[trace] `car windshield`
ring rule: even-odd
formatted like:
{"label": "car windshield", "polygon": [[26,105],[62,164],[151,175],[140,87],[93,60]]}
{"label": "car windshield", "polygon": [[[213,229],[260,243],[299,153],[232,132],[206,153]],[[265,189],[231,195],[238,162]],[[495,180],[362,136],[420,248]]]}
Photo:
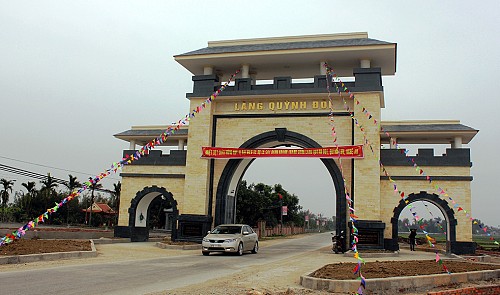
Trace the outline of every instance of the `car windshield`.
{"label": "car windshield", "polygon": [[215,228],[214,229],[211,233],[214,234],[240,234],[241,232],[241,226],[219,226]]}

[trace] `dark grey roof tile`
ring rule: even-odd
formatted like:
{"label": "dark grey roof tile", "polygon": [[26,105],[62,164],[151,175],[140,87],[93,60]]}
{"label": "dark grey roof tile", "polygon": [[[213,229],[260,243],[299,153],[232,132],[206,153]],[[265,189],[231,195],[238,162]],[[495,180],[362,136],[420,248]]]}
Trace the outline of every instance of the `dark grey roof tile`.
{"label": "dark grey roof tile", "polygon": [[367,38],[358,38],[354,39],[329,40],[321,41],[315,41],[293,42],[283,43],[261,44],[238,45],[230,46],[224,46],[208,47],[181,54],[178,56],[183,56],[207,54],[234,53],[239,52],[265,51],[280,50],[304,49],[315,48],[322,48],[335,47],[356,46],[379,45],[395,44],[393,43]]}

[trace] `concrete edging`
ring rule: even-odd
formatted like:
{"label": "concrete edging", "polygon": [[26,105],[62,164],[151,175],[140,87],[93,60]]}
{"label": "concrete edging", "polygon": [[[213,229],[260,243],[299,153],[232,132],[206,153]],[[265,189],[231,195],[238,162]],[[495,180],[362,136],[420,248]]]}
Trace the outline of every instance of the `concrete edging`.
{"label": "concrete edging", "polygon": [[[500,269],[495,270],[490,270],[459,273],[413,276],[382,278],[366,279],[367,290],[374,292],[389,292],[386,294],[394,294],[405,291],[417,291],[426,288],[475,281],[480,281],[492,279],[500,277]],[[300,277],[300,285],[306,288],[317,290],[326,290],[330,292],[348,293],[357,290],[360,284],[360,280],[333,280],[310,277],[309,275],[304,275]]]}
{"label": "concrete edging", "polygon": [[[365,258],[378,258],[393,257],[397,257],[400,255],[399,251],[394,251],[392,252],[383,253],[367,252],[361,252],[362,257]],[[343,254],[344,257],[351,257],[355,254],[354,253],[351,249]]]}
{"label": "concrete edging", "polygon": [[158,242],[154,245],[156,245],[156,247],[163,249],[169,249],[186,250],[201,250],[201,245],[169,245],[164,243]]}
{"label": "concrete edging", "polygon": [[130,243],[130,239],[128,238],[115,238],[111,239],[107,238],[102,238],[98,239],[92,239],[93,243],[96,244],[107,244],[124,243]]}
{"label": "concrete edging", "polygon": [[45,253],[37,254],[17,255],[0,257],[0,265],[5,264],[12,264],[27,263],[41,261],[50,261],[63,259],[84,258],[88,258],[97,257],[97,252],[93,241],[90,239],[91,245],[91,251],[81,251],[61,252]]}

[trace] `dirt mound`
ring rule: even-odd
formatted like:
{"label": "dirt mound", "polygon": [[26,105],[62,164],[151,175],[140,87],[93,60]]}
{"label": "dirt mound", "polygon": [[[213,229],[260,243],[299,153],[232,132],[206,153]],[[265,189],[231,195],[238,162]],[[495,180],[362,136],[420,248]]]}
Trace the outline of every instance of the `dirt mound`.
{"label": "dirt mound", "polygon": [[0,255],[6,256],[15,255],[37,254],[46,253],[59,252],[82,251],[92,251],[90,240],[39,240],[41,239],[34,240],[20,239],[6,245],[0,246]]}
{"label": "dirt mound", "polygon": [[[411,276],[437,274],[447,273],[443,269],[443,267],[433,260],[414,260],[412,261],[384,261],[368,262],[362,266],[361,270],[364,277],[369,278],[381,278],[405,276]],[[328,264],[312,273],[311,276],[318,278],[343,280],[346,279],[355,279],[359,276],[354,274],[354,269],[358,263],[339,263],[337,264]],[[455,273],[475,271],[500,269],[500,265],[480,264],[471,262],[446,260],[444,263],[451,273]]]}

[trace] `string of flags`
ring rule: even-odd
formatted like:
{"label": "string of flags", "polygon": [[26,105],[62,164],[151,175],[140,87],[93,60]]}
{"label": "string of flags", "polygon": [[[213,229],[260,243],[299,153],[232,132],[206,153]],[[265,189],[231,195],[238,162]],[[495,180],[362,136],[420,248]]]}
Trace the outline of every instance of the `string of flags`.
{"label": "string of flags", "polygon": [[[374,124],[379,126],[380,130],[389,137],[392,144],[395,145],[396,149],[399,149],[401,152],[414,167],[416,172],[425,177],[426,180],[430,183],[435,182],[431,176],[427,175],[423,169],[416,163],[414,158],[408,156],[409,150],[405,148],[400,148],[396,141],[390,134],[390,133],[382,128],[378,123],[378,122],[369,111],[369,110],[362,106],[362,111],[368,119],[373,119]],[[475,219],[470,216],[467,211],[457,204],[449,195],[444,189],[437,185],[433,187],[438,191],[440,195],[443,195],[449,199],[454,205],[453,207],[457,209],[457,212],[463,211],[469,218],[471,222]],[[331,74],[335,78],[339,79],[341,85],[343,90],[348,94],[351,99],[353,99],[357,106],[361,104],[355,97],[353,93],[349,91],[348,87],[338,78],[335,72],[325,63],[325,67],[327,68],[327,72]],[[390,182],[396,183],[390,176],[385,168],[382,163],[380,163],[383,171],[389,178]],[[405,192],[400,192],[403,194]],[[395,190],[397,189],[395,186]]]}
{"label": "string of flags", "polygon": [[[363,133],[365,139],[365,143],[370,145],[372,151],[371,144],[366,139],[366,135],[363,127],[354,116],[343,97],[340,89],[337,85],[335,78],[339,80],[344,92],[346,92],[356,105],[360,105],[360,101],[355,98],[354,94],[350,92],[347,86],[337,76],[335,72],[325,62],[325,66],[327,70],[327,74],[331,74],[333,78],[331,82],[334,82],[339,94],[341,95],[345,108],[351,115],[356,125]],[[454,208],[456,208],[458,212],[463,211],[470,220],[475,224],[477,224],[481,227],[475,219],[452,198],[449,195],[443,188],[436,184],[434,187],[440,194],[448,198],[452,203]],[[404,154],[407,159],[414,167],[416,171],[420,175],[424,176],[429,183],[433,182],[432,177],[426,174],[424,170],[416,163],[414,158],[408,156],[409,149],[400,149],[402,154]],[[398,149],[397,141],[385,130],[383,128],[373,116],[365,107],[362,106],[362,111],[369,120],[373,119],[374,124],[378,125],[381,131],[390,138],[390,142]],[[379,161],[382,170],[389,179],[390,182],[394,183],[394,191],[399,193],[403,200],[408,204],[407,198],[403,191],[398,190],[397,186],[386,170],[381,161]],[[499,245],[498,241],[495,240],[491,234],[487,232],[487,227],[482,228],[494,243],[494,244]],[[431,240],[427,232],[426,234],[427,240]],[[439,225],[444,232],[444,230],[440,224]]]}
{"label": "string of flags", "polygon": [[[363,134],[364,140],[364,144],[369,146],[373,154],[375,154],[371,142],[367,139],[366,130],[359,122],[355,116],[353,110],[352,111],[344,98],[341,89],[348,94],[350,98],[354,100],[357,105],[361,103],[355,98],[354,94],[350,92],[347,86],[337,76],[335,72],[325,63],[324,65],[326,69],[327,75],[327,81],[329,81],[328,76],[329,75],[333,76],[331,80],[333,82],[337,92],[340,96],[342,100],[344,108],[350,115],[351,118]],[[409,202],[403,191],[398,190],[396,183],[390,176],[388,172],[385,168],[379,158],[379,163],[383,171],[390,181],[394,183],[394,192],[398,194],[402,197],[406,204],[410,203]],[[361,106],[363,112],[369,120],[372,119],[377,126],[377,120],[373,116],[366,108]],[[430,234],[424,230],[424,226],[420,226],[426,236],[426,239],[429,243],[432,248],[435,245],[431,242],[432,238],[428,235]],[[329,95],[330,105],[333,105],[331,100],[331,96],[329,88],[329,83],[327,83],[327,88]],[[361,286],[358,290],[358,294],[363,294],[359,292],[362,291]],[[338,87],[337,78],[342,86]],[[412,212],[414,216],[418,217],[415,212]],[[332,117],[333,113],[333,109],[330,114]],[[355,272],[357,269],[355,267]]]}
{"label": "string of flags", "polygon": [[176,132],[192,118],[200,112],[218,96],[224,90],[240,71],[238,69],[221,87],[212,94],[203,102],[183,118],[173,123],[159,136],[149,142],[140,149],[131,155],[127,155],[118,162],[114,162],[109,169],[91,178],[87,181],[83,183],[81,188],[73,190],[68,196],[54,206],[49,208],[45,212],[11,233],[6,235],[0,239],[0,246],[3,246],[23,237],[27,231],[34,228],[39,224],[44,222],[54,213],[65,204],[73,199],[92,186],[111,174],[111,173],[115,173],[124,166],[130,164],[134,161],[148,155],[150,150],[163,143],[168,137]]}
{"label": "string of flags", "polygon": [[[362,265],[366,262],[361,258],[357,249],[358,237],[358,230],[355,224],[358,218],[355,214],[355,210],[353,207],[352,200],[350,196],[344,174],[344,169],[342,164],[342,160],[339,155],[338,162],[339,160],[339,168],[342,178],[344,187],[344,191],[346,198],[349,210],[349,218],[351,222],[351,234],[353,238],[351,245],[351,248],[354,253],[354,258],[356,258],[358,262],[356,266],[353,271],[354,275],[358,274],[358,278],[360,281],[360,285],[357,291],[357,294],[363,294],[363,291],[366,287],[366,283],[365,279],[362,274],[361,269]],[[328,96],[330,108],[331,108],[329,116],[332,127],[332,132],[333,142],[337,148],[338,146],[335,128],[335,122],[334,118],[333,105],[329,83],[327,83]],[[327,81],[328,79],[328,72],[327,74]]]}
{"label": "string of flags", "polygon": [[[353,225],[353,235],[352,250],[355,252],[354,257],[358,259],[358,263],[354,269],[354,275],[359,273],[358,278],[361,282],[356,294],[363,294],[363,291],[366,287],[365,279],[361,273],[361,266],[364,261],[363,259],[359,257],[359,254],[357,250],[358,235],[358,231],[355,225],[355,218],[358,218],[350,210],[350,219]],[[343,96],[341,91],[336,82],[335,77],[332,76],[332,80],[331,80],[334,84],[336,91],[340,96],[342,100],[344,108],[349,114],[351,118],[363,134],[363,139],[364,145],[368,145],[373,155],[375,155],[374,150],[371,143],[368,139],[366,133],[366,129],[360,124],[353,111],[352,112]],[[329,95],[330,105],[333,105],[331,97],[331,93],[329,87],[329,83],[327,83],[327,88]],[[387,177],[389,175],[387,171],[379,159],[379,162]],[[363,113],[368,114],[369,120],[373,116],[363,107]],[[327,71],[327,82],[328,80],[328,74],[332,74],[327,64],[325,64]],[[395,193],[399,193],[403,197],[405,192],[398,191],[395,184]],[[330,115],[330,121],[333,122],[333,110],[331,110]],[[347,85],[346,87],[341,81],[343,89],[348,91]],[[427,241],[431,240],[426,232]],[[350,205],[350,209],[354,210]],[[434,247],[434,246],[431,242],[431,246]],[[344,180],[344,186],[345,184],[345,178]],[[352,97],[354,97],[352,93]]]}

